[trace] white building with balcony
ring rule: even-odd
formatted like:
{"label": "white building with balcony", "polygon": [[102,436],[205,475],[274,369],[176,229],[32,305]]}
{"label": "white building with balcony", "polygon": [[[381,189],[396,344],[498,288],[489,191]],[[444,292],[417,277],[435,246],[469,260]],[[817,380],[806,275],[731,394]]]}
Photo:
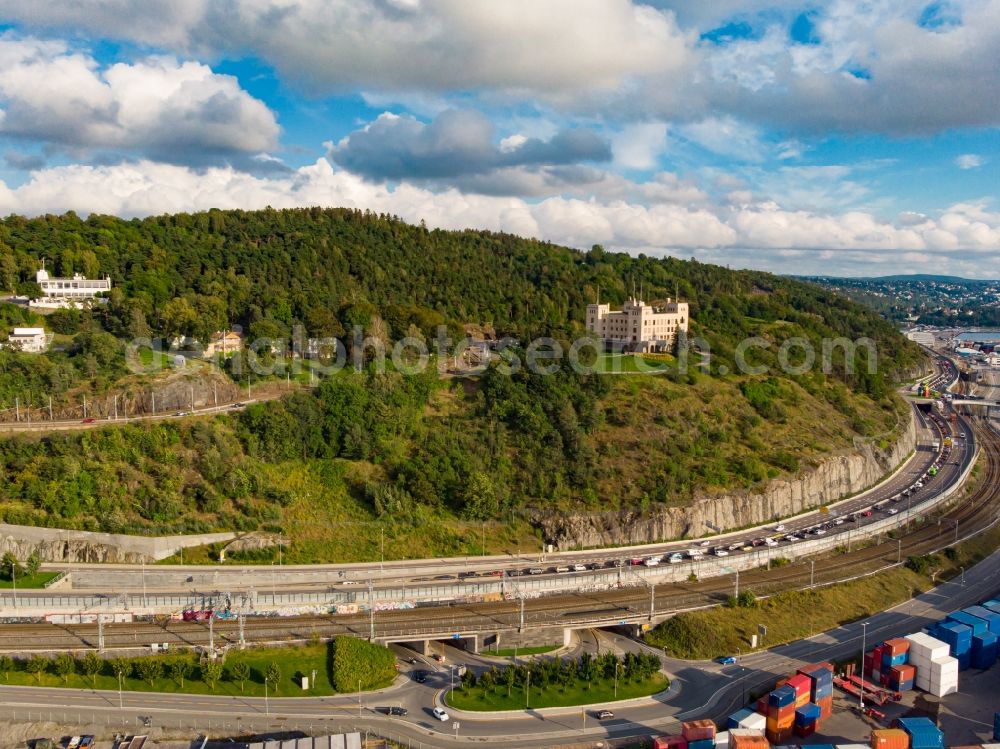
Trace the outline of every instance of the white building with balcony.
{"label": "white building with balcony", "polygon": [[586,329],[600,337],[606,342],[618,344],[632,351],[663,351],[671,348],[679,332],[688,330],[689,316],[688,303],[668,299],[662,304],[650,305],[641,300],[630,298],[619,311],[612,311],[609,304],[588,304],[586,318]]}
{"label": "white building with balcony", "polygon": [[50,277],[44,266],[36,274],[36,281],[41,289],[43,295],[40,299],[32,300],[29,306],[44,308],[62,308],[82,306],[85,302],[98,299],[98,295],[111,291],[111,282],[109,277],[102,279],[88,279],[77,273],[71,278]]}

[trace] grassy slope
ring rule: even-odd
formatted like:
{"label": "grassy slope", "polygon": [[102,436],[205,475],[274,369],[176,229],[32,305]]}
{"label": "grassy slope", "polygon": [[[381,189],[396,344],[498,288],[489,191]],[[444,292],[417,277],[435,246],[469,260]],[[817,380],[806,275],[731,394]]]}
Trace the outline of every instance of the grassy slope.
{"label": "grassy slope", "polygon": [[766,646],[771,647],[796,640],[873,615],[905,601],[980,561],[1000,545],[1000,529],[994,529],[956,547],[954,560],[943,554],[935,555],[926,573],[922,575],[902,567],[855,581],[808,591],[793,591],[759,601],[753,608],[717,608],[678,615],[646,634],[646,642],[664,648],[672,656],[690,659],[706,659],[735,654],[738,648],[748,653],[752,634],[756,634],[758,624],[766,621],[768,629]]}

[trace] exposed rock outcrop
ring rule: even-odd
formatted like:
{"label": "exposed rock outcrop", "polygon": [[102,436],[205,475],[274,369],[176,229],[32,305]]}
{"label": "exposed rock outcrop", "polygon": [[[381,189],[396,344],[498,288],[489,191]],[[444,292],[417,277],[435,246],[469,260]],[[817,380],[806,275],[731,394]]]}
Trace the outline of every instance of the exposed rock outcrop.
{"label": "exposed rock outcrop", "polygon": [[138,563],[142,561],[151,562],[165,558],[183,548],[231,540],[236,535],[232,533],[221,533],[186,536],[147,537],[69,530],[0,524],[0,556],[10,550],[18,559],[24,560],[34,553],[44,562],[85,563]]}
{"label": "exposed rock outcrop", "polygon": [[822,458],[814,468],[804,469],[796,479],[773,480],[762,490],[696,498],[690,506],[666,508],[655,512],[626,511],[583,515],[564,514],[536,518],[546,540],[561,549],[649,543],[666,540],[705,535],[713,526],[724,531],[762,524],[829,504],[870,487],[902,463],[916,446],[916,426],[912,420],[893,445],[882,451],[865,442],[853,453]]}

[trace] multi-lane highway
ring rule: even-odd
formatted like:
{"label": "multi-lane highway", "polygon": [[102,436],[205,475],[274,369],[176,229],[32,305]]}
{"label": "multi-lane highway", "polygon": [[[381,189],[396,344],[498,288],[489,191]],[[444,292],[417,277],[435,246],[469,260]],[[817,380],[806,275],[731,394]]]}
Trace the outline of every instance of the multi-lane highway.
{"label": "multi-lane highway", "polygon": [[[44,569],[71,570],[70,584],[60,590],[101,593],[148,592],[217,594],[221,591],[284,591],[357,593],[370,583],[374,588],[431,585],[437,588],[502,577],[541,580],[551,577],[568,577],[567,587],[587,585],[589,575],[624,565],[668,565],[673,554],[675,561],[692,558],[717,559],[749,553],[768,544],[791,545],[801,540],[856,529],[910,505],[922,503],[953,481],[973,452],[965,427],[956,432],[954,450],[944,447],[943,435],[950,434],[950,425],[934,415],[916,414],[920,445],[908,462],[878,486],[827,508],[827,513],[811,512],[778,523],[702,539],[597,550],[465,558],[408,560],[379,563],[293,566],[230,566],[46,565]],[[927,475],[934,468],[936,476]]]}
{"label": "multi-lane highway", "polygon": [[[452,714],[453,721],[440,723],[429,713],[451,681],[450,670],[427,659],[408,667],[392,688],[376,694],[312,699],[271,699],[130,693],[0,687],[0,717],[51,719],[84,725],[136,727],[139,718],[148,718],[152,726],[181,726],[222,736],[240,731],[285,730],[337,731],[359,727],[424,747],[463,746],[473,741],[499,747],[557,746],[583,740],[676,732],[678,721],[699,718],[719,718],[743,704],[746,693],[770,685],[805,662],[848,658],[861,652],[862,622],[851,623],[802,641],[745,656],[734,666],[662,659],[675,684],[664,695],[614,706],[615,719],[600,723],[580,708],[550,709],[488,715]],[[950,612],[997,595],[1000,589],[1000,553],[995,553],[963,576],[892,609],[865,620],[868,642],[911,633]],[[644,645],[612,635],[601,635],[604,647],[635,649]],[[377,708],[398,704],[409,711],[405,717],[388,717]],[[424,685],[412,679],[417,669],[431,672]],[[459,722],[457,735],[452,722]]]}
{"label": "multi-lane highway", "polygon": [[[434,639],[434,633],[486,633],[530,627],[550,627],[560,636],[563,630],[658,619],[677,611],[717,604],[734,590],[733,574],[696,581],[598,591],[566,592],[529,601],[508,600],[489,603],[465,604],[328,616],[321,615],[281,618],[247,618],[244,633],[248,641],[306,640],[316,635],[352,634],[380,639]],[[928,553],[979,529],[994,518],[993,496],[1000,471],[1000,448],[995,437],[984,433],[982,444],[986,471],[976,489],[946,512],[929,514],[920,509],[919,520],[904,536],[856,548],[848,553],[835,553],[771,569],[754,568],[739,575],[740,585],[760,595],[798,587],[823,584],[882,569],[911,554]],[[238,641],[238,625],[232,621],[217,621],[211,632],[206,622],[175,622],[104,625],[104,635],[107,648],[130,648],[153,642],[171,642],[177,644],[207,644],[212,636],[217,644]],[[94,648],[98,642],[95,625],[9,625],[0,634],[0,651],[81,649]],[[913,520],[919,518],[915,506]]]}

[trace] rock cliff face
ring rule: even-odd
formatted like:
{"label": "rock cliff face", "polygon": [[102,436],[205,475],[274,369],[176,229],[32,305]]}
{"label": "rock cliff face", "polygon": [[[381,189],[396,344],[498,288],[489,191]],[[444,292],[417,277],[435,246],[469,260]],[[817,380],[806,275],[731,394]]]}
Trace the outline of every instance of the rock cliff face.
{"label": "rock cliff face", "polygon": [[151,562],[168,557],[179,549],[233,539],[234,533],[222,533],[187,536],[149,537],[0,524],[0,556],[9,551],[20,560],[25,560],[34,552],[42,562],[86,563],[128,563]]}
{"label": "rock cliff face", "polygon": [[762,491],[737,493],[695,499],[692,505],[645,513],[633,511],[584,515],[562,515],[537,518],[537,524],[542,528],[546,541],[564,550],[579,546],[588,547],[650,543],[666,540],[705,535],[714,526],[724,531],[760,524],[820,507],[865,489],[899,466],[916,447],[916,426],[912,420],[896,442],[885,450],[878,450],[867,443],[851,454],[827,456],[813,468],[804,470],[797,479],[772,481]]}

